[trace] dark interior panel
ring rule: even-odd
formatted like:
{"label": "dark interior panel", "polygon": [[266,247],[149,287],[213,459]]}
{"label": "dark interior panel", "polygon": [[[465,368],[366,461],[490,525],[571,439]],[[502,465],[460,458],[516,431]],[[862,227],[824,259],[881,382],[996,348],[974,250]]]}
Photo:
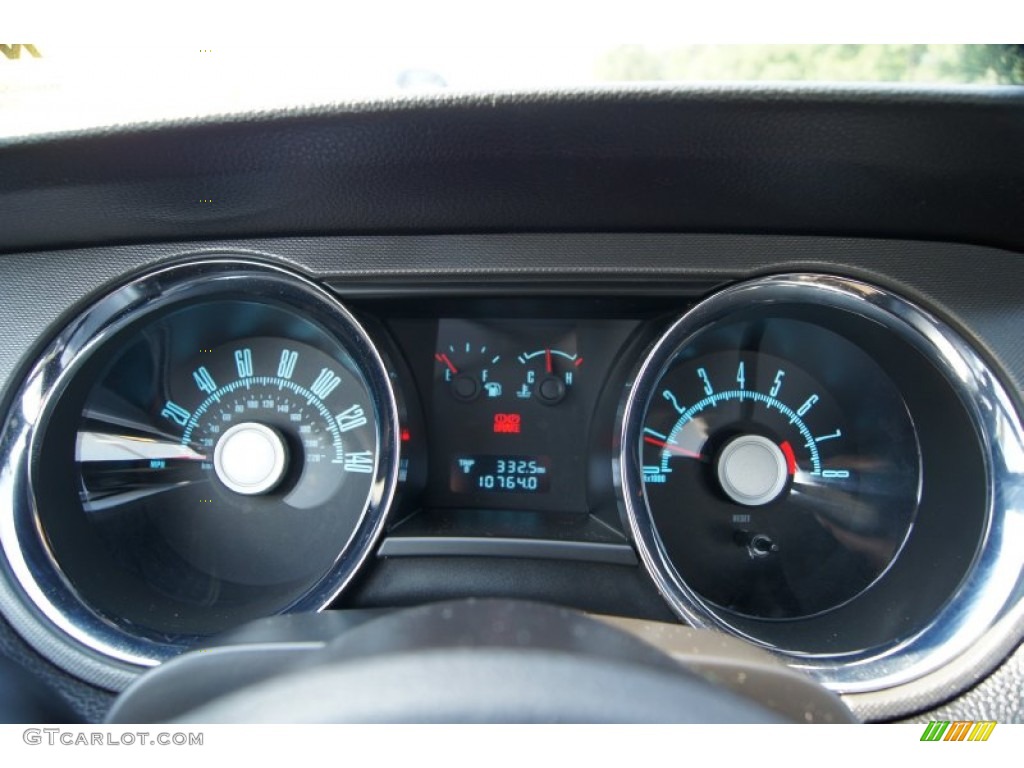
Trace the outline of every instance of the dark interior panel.
{"label": "dark interior panel", "polygon": [[[581,91],[558,94],[448,97],[356,104],[0,141],[0,405],[6,413],[22,380],[61,327],[98,298],[159,265],[227,255],[285,266],[318,281],[366,323],[371,336],[401,363],[414,423],[435,433],[429,449],[446,461],[420,508],[397,506],[380,549],[333,608],[387,608],[468,596],[526,598],[594,612],[662,621],[676,620],[634,552],[616,504],[610,469],[617,404],[642,354],[669,322],[721,287],[746,279],[785,272],[816,272],[864,280],[919,304],[968,340],[1002,380],[1019,413],[1024,405],[1024,181],[1024,88],[750,87]],[[463,444],[437,430],[460,420],[467,410],[442,397],[433,355],[457,336],[478,349],[496,337],[526,366],[531,354],[554,347],[571,363],[584,356],[602,373],[571,394],[585,396],[585,414],[558,392],[547,405],[515,411],[544,424],[527,453],[510,455],[531,469],[514,471],[521,492],[503,496],[481,492],[486,482],[510,482],[488,429]],[[101,719],[110,697],[48,662],[0,618],[0,652],[47,681],[89,721]],[[1014,698],[1008,719],[1024,717],[1019,690],[1020,652],[992,675],[977,696]],[[577,442],[600,461],[600,483],[580,477],[594,468],[572,450]],[[460,459],[478,462],[471,493],[458,476]],[[587,424],[578,434],[556,419],[559,407]],[[969,693],[949,710],[974,712],[983,701]],[[550,486],[540,476],[572,471],[575,480]],[[518,370],[504,384],[508,393],[523,385]],[[483,425],[499,423],[488,410]]]}
{"label": "dark interior panel", "polygon": [[559,94],[421,98],[402,102],[367,103],[7,141],[0,152],[0,251],[133,242],[312,234],[593,231],[819,234],[960,241],[1020,248],[1024,243],[1018,217],[1024,198],[1018,170],[1024,166],[1024,87],[917,89],[867,87],[749,86],[577,91]]}

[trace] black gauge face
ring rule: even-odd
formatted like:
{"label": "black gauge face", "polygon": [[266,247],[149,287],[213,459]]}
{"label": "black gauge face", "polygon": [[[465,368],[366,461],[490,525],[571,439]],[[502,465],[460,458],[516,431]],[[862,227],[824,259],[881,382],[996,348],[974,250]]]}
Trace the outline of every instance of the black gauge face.
{"label": "black gauge face", "polygon": [[563,400],[576,382],[583,359],[578,353],[564,349],[547,347],[524,352],[518,356],[518,361],[522,367],[522,382],[517,392],[527,393],[541,403],[554,406]]}
{"label": "black gauge face", "polygon": [[444,345],[434,356],[442,379],[452,397],[462,402],[470,402],[480,397],[491,399],[501,398],[506,385],[502,380],[503,369],[499,367],[502,360],[502,353],[491,344],[490,351],[487,344],[474,343],[460,339]]}
{"label": "black gauge face", "polygon": [[95,610],[152,632],[185,635],[208,634],[246,619],[282,611],[299,602],[337,568],[379,489],[379,465],[395,458],[381,455],[382,393],[374,393],[345,336],[344,323],[334,333],[285,306],[236,298],[209,298],[145,318],[111,338],[79,377],[92,384],[79,395],[69,391],[55,416],[43,451],[54,460],[68,461],[75,480],[73,495],[50,489],[42,491],[41,514],[56,558],[70,581]]}
{"label": "black gauge face", "polygon": [[[154,352],[151,333],[117,361],[86,403],[77,437],[76,462],[81,475],[83,511],[99,526],[120,529],[119,519],[152,514],[155,528],[174,553],[199,570],[244,585],[274,584],[302,577],[314,562],[322,570],[337,554],[337,541],[324,541],[321,516],[341,519],[363,510],[377,457],[372,403],[365,384],[351,366],[311,346],[284,338],[263,337],[236,339],[216,347],[199,349],[191,358],[166,366],[172,373],[145,402],[134,402],[118,387],[143,372],[134,367]],[[269,541],[279,543],[254,557],[252,551]],[[182,319],[171,317],[167,327]]]}
{"label": "black gauge face", "polygon": [[914,427],[899,392],[878,364],[849,339],[808,322],[777,318],[735,323],[701,333],[678,352],[655,387],[644,419],[640,450],[645,498],[666,550],[684,581],[704,599],[737,614],[761,618],[793,618],[813,615],[845,603],[866,589],[891,564],[915,520],[920,482],[919,453]]}

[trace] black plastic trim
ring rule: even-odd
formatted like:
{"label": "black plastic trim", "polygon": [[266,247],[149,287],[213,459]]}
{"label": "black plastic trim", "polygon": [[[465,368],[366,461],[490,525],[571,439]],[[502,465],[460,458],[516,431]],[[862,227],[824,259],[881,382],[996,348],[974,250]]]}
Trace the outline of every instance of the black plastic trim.
{"label": "black plastic trim", "polygon": [[447,95],[215,117],[8,140],[0,144],[0,251],[151,241],[287,235],[507,232],[713,232],[743,234],[816,234],[944,240],[1024,248],[1019,212],[1024,208],[1024,88],[837,85],[728,85],[675,87],[629,87],[550,93]]}
{"label": "black plastic trim", "polygon": [[455,556],[478,556],[549,559],[599,562],[620,565],[637,565],[638,561],[631,546],[623,544],[503,538],[391,536],[383,541],[378,551],[378,557]]}

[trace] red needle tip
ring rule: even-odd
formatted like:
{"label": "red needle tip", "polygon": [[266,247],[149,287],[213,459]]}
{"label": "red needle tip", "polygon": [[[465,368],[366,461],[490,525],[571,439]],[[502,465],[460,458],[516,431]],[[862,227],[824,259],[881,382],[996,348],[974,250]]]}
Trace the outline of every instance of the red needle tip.
{"label": "red needle tip", "polygon": [[662,448],[672,453],[683,456],[696,459],[703,459],[702,454],[684,449],[678,446],[670,444],[649,436],[644,436],[644,441],[648,443]]}
{"label": "red needle tip", "polygon": [[458,375],[458,370],[452,363],[446,354],[436,353],[435,355],[435,359],[440,362],[444,364],[451,372],[453,374]]}

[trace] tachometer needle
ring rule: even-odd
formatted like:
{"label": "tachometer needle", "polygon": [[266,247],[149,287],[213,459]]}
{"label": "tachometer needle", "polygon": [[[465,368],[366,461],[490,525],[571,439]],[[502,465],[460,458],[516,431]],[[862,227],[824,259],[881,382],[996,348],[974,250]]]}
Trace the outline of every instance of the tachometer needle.
{"label": "tachometer needle", "polygon": [[648,443],[662,448],[672,453],[700,460],[704,458],[701,453],[693,452],[646,435],[643,440]]}
{"label": "tachometer needle", "polygon": [[546,348],[545,352],[546,358],[546,373],[551,374],[553,369],[552,364],[551,350]]}
{"label": "tachometer needle", "polygon": [[434,355],[436,360],[443,363],[450,370],[453,375],[458,375],[458,370],[450,360],[446,354],[442,353],[438,353]]}

